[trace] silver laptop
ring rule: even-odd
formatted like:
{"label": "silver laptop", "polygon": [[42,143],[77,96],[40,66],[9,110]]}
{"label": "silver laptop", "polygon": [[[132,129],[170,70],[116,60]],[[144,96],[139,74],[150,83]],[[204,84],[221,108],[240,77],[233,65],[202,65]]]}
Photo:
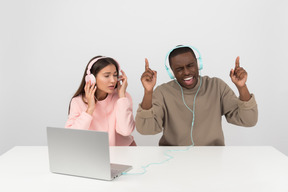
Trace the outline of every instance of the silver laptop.
{"label": "silver laptop", "polygon": [[109,144],[107,132],[103,132],[84,130],[73,129],[67,128],[63,128],[47,127],[47,137],[49,157],[50,168],[51,172],[56,173],[77,176],[105,180],[112,180],[117,177],[121,176],[121,173],[129,171],[133,167],[128,165],[110,164]]}

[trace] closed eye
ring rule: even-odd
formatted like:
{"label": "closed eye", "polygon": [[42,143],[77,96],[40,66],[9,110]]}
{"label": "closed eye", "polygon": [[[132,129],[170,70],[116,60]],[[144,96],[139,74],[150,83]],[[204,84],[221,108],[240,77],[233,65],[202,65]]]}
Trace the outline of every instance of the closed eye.
{"label": "closed eye", "polygon": [[185,68],[181,67],[180,67],[175,69],[177,70],[175,71],[179,72],[183,70]]}
{"label": "closed eye", "polygon": [[189,67],[194,67],[195,65],[195,63],[190,63],[186,66]]}

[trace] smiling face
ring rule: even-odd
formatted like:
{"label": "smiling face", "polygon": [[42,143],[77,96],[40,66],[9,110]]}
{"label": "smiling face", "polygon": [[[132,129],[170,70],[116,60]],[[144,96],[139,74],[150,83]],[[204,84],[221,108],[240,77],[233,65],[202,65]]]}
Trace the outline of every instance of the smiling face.
{"label": "smiling face", "polygon": [[115,65],[111,64],[107,65],[107,66],[100,70],[96,77],[96,84],[97,88],[96,90],[97,96],[107,95],[107,93],[113,93],[114,90],[117,83],[117,71]]}
{"label": "smiling face", "polygon": [[198,81],[198,78],[199,74],[197,60],[194,55],[190,52],[184,52],[186,53],[182,53],[175,56],[170,59],[170,65],[176,79],[181,86],[187,88],[187,89],[191,89],[195,87]]}

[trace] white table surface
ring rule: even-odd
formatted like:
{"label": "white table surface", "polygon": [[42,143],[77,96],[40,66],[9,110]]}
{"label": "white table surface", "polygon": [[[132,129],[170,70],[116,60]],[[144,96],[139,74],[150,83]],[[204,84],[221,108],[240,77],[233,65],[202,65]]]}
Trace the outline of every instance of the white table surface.
{"label": "white table surface", "polygon": [[186,151],[167,151],[176,149],[179,150],[186,149],[186,147],[146,147],[142,146],[134,147],[110,147],[111,162],[132,165],[133,169],[128,173],[139,173],[143,171],[142,166],[163,161],[168,158],[164,153],[172,155],[172,159],[164,163],[156,165],[152,165],[147,168],[147,172],[141,175],[124,175],[112,181],[105,181],[64,175],[51,173],[49,170],[48,151],[47,146],[17,146],[0,156],[0,192],[7,192],[25,191],[29,192],[52,191],[70,192],[103,191],[140,191],[146,192],[155,191],[160,192],[165,191],[214,191],[240,192],[247,191],[253,191],[288,192],[288,157],[272,147],[266,146],[251,146],[199,147],[193,147]]}

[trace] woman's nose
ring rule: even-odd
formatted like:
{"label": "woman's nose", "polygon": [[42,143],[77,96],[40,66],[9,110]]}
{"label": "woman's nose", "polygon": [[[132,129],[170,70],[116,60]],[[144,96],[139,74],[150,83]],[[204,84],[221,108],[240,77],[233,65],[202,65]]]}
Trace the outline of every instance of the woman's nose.
{"label": "woman's nose", "polygon": [[110,81],[114,83],[117,81],[117,77],[114,77],[114,76],[110,78]]}

